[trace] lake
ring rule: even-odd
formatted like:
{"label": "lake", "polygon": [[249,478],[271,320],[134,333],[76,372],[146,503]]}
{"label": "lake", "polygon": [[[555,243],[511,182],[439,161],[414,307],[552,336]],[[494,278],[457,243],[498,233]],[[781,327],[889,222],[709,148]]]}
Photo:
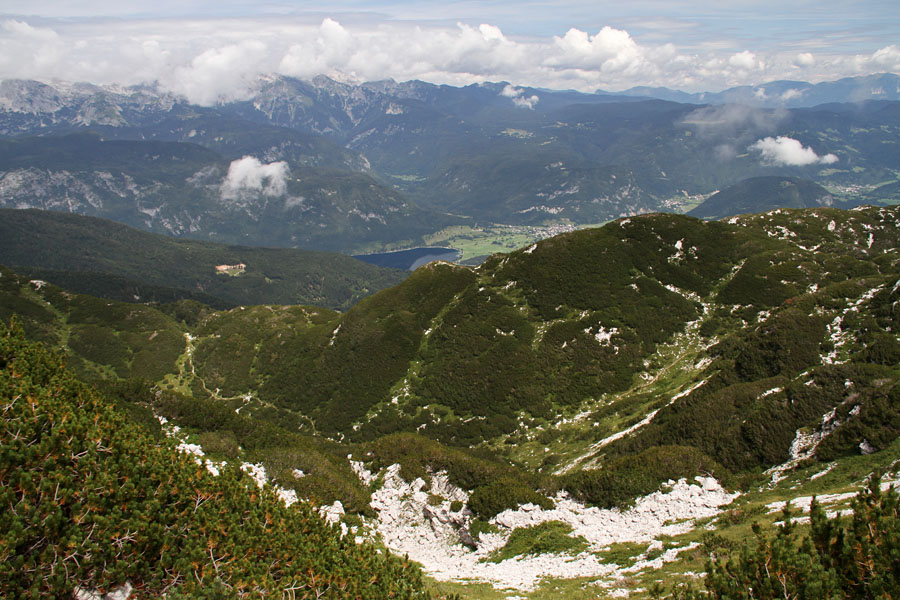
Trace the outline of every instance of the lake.
{"label": "lake", "polygon": [[433,247],[420,247],[392,252],[358,255],[354,255],[355,258],[374,265],[412,271],[421,266],[435,260],[442,260],[450,262],[456,261],[460,256],[460,251],[451,248]]}

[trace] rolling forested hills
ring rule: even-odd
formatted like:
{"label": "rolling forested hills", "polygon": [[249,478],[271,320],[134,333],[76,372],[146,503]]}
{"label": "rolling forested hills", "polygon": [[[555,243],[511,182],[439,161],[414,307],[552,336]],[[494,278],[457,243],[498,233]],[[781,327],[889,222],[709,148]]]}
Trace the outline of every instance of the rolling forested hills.
{"label": "rolling forested hills", "polygon": [[[163,235],[146,233],[108,220],[50,211],[0,209],[0,263],[77,292],[126,301],[161,302],[190,299],[219,308],[227,308],[242,304],[314,304],[334,309],[347,309],[364,296],[397,283],[406,275],[401,271],[379,268],[343,255],[292,249],[272,249],[176,239]],[[216,266],[245,264],[241,270],[216,271]]]}

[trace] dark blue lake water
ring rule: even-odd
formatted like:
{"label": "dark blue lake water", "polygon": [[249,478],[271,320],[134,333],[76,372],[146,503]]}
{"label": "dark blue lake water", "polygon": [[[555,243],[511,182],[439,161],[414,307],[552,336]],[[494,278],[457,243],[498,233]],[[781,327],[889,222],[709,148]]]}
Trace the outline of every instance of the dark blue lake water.
{"label": "dark blue lake water", "polygon": [[451,248],[433,247],[421,247],[393,252],[359,255],[353,257],[378,266],[409,270],[413,270],[434,260],[455,261],[459,258],[459,251]]}

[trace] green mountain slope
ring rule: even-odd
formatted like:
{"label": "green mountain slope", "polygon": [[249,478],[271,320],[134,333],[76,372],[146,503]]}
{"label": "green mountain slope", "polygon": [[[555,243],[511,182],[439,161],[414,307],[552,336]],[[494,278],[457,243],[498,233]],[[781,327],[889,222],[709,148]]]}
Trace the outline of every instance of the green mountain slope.
{"label": "green mountain slope", "polygon": [[[861,207],[848,211],[830,208],[786,209],[716,221],[657,214],[619,220],[600,228],[561,235],[506,255],[495,255],[475,269],[435,262],[342,313],[306,306],[255,306],[216,311],[188,301],[158,308],[81,296],[6,270],[0,271],[0,318],[16,313],[28,335],[60,350],[79,375],[94,382],[151,435],[161,436],[155,415],[167,418],[166,434],[178,425],[181,442],[200,445],[212,460],[262,465],[274,483],[322,505],[340,501],[348,513],[343,523],[362,537],[398,525],[397,507],[387,508],[385,490],[421,499],[418,508],[403,509],[410,520],[423,519],[421,534],[446,525],[450,541],[484,549],[479,534],[499,531],[527,547],[565,548],[584,544],[574,529],[501,526],[502,512],[529,503],[516,519],[546,519],[564,496],[582,504],[576,516],[632,513],[597,509],[653,505],[681,478],[711,476],[741,496],[712,522],[696,521],[696,529],[640,542],[593,549],[593,555],[622,566],[680,548],[677,565],[644,572],[626,587],[643,588],[702,570],[707,556],[723,556],[751,534],[751,521],[775,522],[772,504],[802,494],[829,494],[832,508],[876,469],[896,470],[900,440],[898,401],[900,386],[900,315],[900,208]],[[583,581],[556,582],[560,593],[581,588]],[[468,493],[451,502],[447,484]],[[361,480],[355,475],[364,466],[373,472]],[[399,489],[392,472],[410,482]]]}
{"label": "green mountain slope", "polygon": [[80,590],[108,591],[124,585],[139,597],[216,598],[282,594],[313,595],[320,598],[376,597],[425,598],[419,571],[408,562],[381,553],[370,545],[358,545],[321,520],[305,502],[286,507],[268,487],[261,489],[237,468],[227,469],[215,477],[170,446],[156,444],[93,391],[74,379],[53,354],[26,340],[15,324],[11,331],[4,325],[0,334],[0,385],[3,401],[0,461],[1,493],[5,509],[0,516],[0,589],[4,598],[68,597]]}
{"label": "green mountain slope", "polygon": [[[316,429],[308,417],[263,403],[237,391],[252,383],[254,348],[259,345],[275,346],[279,336],[276,327],[297,331],[314,328],[317,324],[334,319],[337,313],[322,308],[256,306],[219,314],[197,303],[183,302],[157,308],[140,304],[116,302],[64,291],[52,285],[22,277],[0,266],[0,319],[7,321],[15,315],[28,337],[62,353],[68,366],[82,379],[99,386],[136,420],[158,435],[159,427],[153,413],[198,436],[197,442],[222,460],[238,460],[262,464],[279,485],[323,505],[339,500],[351,511],[365,512],[368,495],[346,463],[346,449],[312,435]],[[226,336],[225,344],[198,347],[189,331],[207,316],[217,325],[211,336]],[[296,468],[307,474],[300,480],[292,475]],[[240,330],[236,324],[267,327]]]}
{"label": "green mountain slope", "polygon": [[[78,376],[98,386],[138,423],[158,437],[161,431],[154,414],[180,428],[217,460],[262,465],[274,483],[322,506],[338,501],[349,511],[371,515],[369,490],[361,485],[346,459],[348,448],[317,435],[317,422],[299,412],[282,409],[242,391],[257,384],[260,372],[270,371],[282,362],[297,365],[296,344],[285,347],[286,334],[316,338],[338,315],[332,311],[311,307],[247,307],[219,313],[189,305],[166,307],[171,315],[149,306],[113,302],[63,291],[50,284],[28,280],[0,266],[0,319],[18,318],[28,336],[60,351]],[[450,449],[421,437],[397,435],[384,437],[365,451],[384,466],[400,461],[411,478],[432,469],[449,470],[453,481],[472,489],[495,484],[499,475],[506,483],[501,499],[483,499],[481,510],[497,512],[517,501],[546,502],[533,488],[546,486],[502,461],[471,456],[464,450]],[[353,360],[364,360],[353,348],[343,348],[340,356],[349,360],[339,379],[324,392],[337,394],[342,402],[334,405],[333,428],[341,419],[340,406],[346,406],[354,392],[383,391],[384,383],[367,370],[353,378]],[[321,389],[327,370],[322,369],[308,380]],[[368,315],[384,314],[383,304],[370,307]],[[384,331],[379,341],[390,343],[395,337]],[[386,324],[396,328],[403,320],[389,319]],[[307,382],[294,378],[292,389]],[[186,316],[195,326],[175,319]],[[427,285],[434,282],[434,277],[419,281]],[[363,349],[377,352],[376,344]]]}
{"label": "green mountain slope", "polygon": [[[367,294],[401,281],[405,274],[394,270],[379,268],[342,255],[291,249],[273,249],[224,245],[198,241],[180,240],[161,235],[142,232],[110,221],[49,211],[0,209],[0,262],[78,292],[122,300],[165,301],[193,299],[222,308],[243,304],[315,304],[344,310]],[[246,264],[244,271],[227,273],[216,272],[217,265],[234,265]]]}
{"label": "green mountain slope", "polygon": [[[823,433],[822,458],[857,452],[860,445],[878,450],[895,439],[892,397],[900,359],[895,302],[900,298],[899,209],[866,207],[847,212],[835,209],[787,210],[711,223],[677,215],[647,215],[558,236],[506,255],[496,255],[474,269],[439,263],[418,270],[402,283],[367,298],[342,315],[321,309],[260,307],[194,314],[179,323],[154,310],[158,323],[130,335],[116,315],[125,310],[112,303],[104,318],[92,317],[91,301],[10,278],[9,311],[34,313],[29,326],[68,351],[86,374],[136,377],[134,358],[144,344],[172,342],[151,352],[161,357],[152,377],[162,389],[192,395],[198,401],[245,401],[296,416],[317,433],[339,441],[370,442],[395,432],[413,432],[460,448],[475,447],[499,453],[528,471],[557,474],[543,489],[564,488],[582,500],[605,507],[655,490],[665,480],[709,471],[724,479],[754,474],[788,459],[797,431],[821,428],[823,416],[835,410],[841,421]],[[123,350],[104,354],[93,348],[113,348],[113,337]]]}
{"label": "green mountain slope", "polygon": [[780,208],[813,208],[821,206],[839,206],[843,204],[824,188],[814,182],[792,177],[783,177],[767,176],[747,179],[714,194],[697,207],[686,213],[697,218],[718,219],[735,215],[760,213]]}
{"label": "green mountain slope", "polygon": [[[867,209],[851,213],[823,209],[807,213],[779,212],[734,224],[698,222],[685,217],[655,216],[621,221],[597,230],[566,234],[505,257],[495,257],[460,280],[464,287],[451,287],[452,299],[410,338],[376,337],[372,346],[365,345],[377,328],[361,327],[355,308],[311,337],[294,336],[306,363],[281,363],[271,377],[261,370],[260,398],[312,415],[323,430],[362,440],[403,428],[465,446],[494,440],[514,458],[532,466],[601,464],[605,456],[635,456],[661,444],[690,445],[734,473],[771,465],[786,457],[795,430],[818,419],[836,405],[824,387],[809,400],[775,410],[785,396],[779,391],[758,400],[763,393],[795,382],[808,392],[809,377],[835,378],[834,372],[849,372],[863,397],[879,398],[871,383],[891,375],[896,344],[890,322],[877,317],[896,296],[897,212],[886,209]],[[363,392],[343,395],[339,365],[347,364],[345,347],[358,350],[349,362],[356,377],[368,372],[380,383]],[[590,451],[591,444],[641,421],[657,409],[658,420],[600,451]],[[586,434],[582,426],[555,428],[560,416],[586,413],[584,421],[598,424]],[[730,415],[749,411],[755,416],[725,438],[711,433],[728,431]],[[711,380],[667,407],[674,397],[706,379]],[[460,278],[455,268],[437,266],[430,271]],[[319,382],[329,385],[330,393],[306,393]],[[408,309],[391,297],[394,319]],[[358,419],[351,428],[331,413]],[[291,390],[289,383],[297,377],[305,384]],[[418,280],[410,279],[397,290],[414,287]],[[722,424],[703,416],[714,414],[725,420]],[[396,367],[384,369],[385,359],[395,360]],[[224,343],[223,338],[207,338],[212,345]],[[372,305],[389,296],[375,295]]]}

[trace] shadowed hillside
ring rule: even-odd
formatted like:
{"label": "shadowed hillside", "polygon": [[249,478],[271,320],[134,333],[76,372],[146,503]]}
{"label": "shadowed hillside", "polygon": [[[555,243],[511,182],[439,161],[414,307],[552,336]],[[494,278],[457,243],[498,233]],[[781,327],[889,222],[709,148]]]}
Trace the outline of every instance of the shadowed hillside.
{"label": "shadowed hillside", "polygon": [[824,188],[814,182],[792,177],[779,177],[772,176],[750,178],[714,194],[700,205],[687,213],[691,216],[708,219],[717,219],[742,214],[753,214],[765,212],[779,208],[806,208],[842,206],[842,202]]}
{"label": "shadowed hillside", "polygon": [[[300,250],[233,246],[181,239],[143,232],[107,220],[48,211],[0,209],[0,263],[58,284],[73,291],[121,300],[170,302],[181,299],[193,299],[221,308],[245,304],[314,304],[345,310],[365,295],[401,281],[406,275],[400,271],[375,267],[344,255]],[[217,271],[216,266],[245,264],[242,270]]]}

